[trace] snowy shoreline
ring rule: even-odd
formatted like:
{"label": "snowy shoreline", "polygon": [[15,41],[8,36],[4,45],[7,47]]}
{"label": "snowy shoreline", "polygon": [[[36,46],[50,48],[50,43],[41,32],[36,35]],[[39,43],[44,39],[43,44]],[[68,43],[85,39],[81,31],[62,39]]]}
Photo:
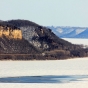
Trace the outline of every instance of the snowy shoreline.
{"label": "snowy shoreline", "polygon": [[71,60],[76,59],[80,59],[80,60],[84,58],[88,58],[88,57],[74,57],[72,58],[60,59],[53,60],[45,59],[47,60],[40,59],[42,60],[34,60],[36,59],[32,60],[12,60],[10,59],[6,60],[4,59],[0,60],[1,61],[52,61],[65,60]]}

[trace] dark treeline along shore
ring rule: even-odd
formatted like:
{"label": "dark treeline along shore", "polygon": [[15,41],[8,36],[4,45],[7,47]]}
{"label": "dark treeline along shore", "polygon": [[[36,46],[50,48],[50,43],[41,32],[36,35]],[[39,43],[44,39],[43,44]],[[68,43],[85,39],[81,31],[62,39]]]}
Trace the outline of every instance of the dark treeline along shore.
{"label": "dark treeline along shore", "polygon": [[17,19],[19,20],[0,21],[0,60],[6,60],[10,59],[11,60],[44,60],[48,59],[51,60],[57,60],[70,58],[79,57],[87,57],[88,55],[88,48],[83,48],[83,46],[81,45],[76,45],[62,39],[56,36],[51,30],[51,29],[48,28],[37,24],[33,22],[26,20],[21,20]]}

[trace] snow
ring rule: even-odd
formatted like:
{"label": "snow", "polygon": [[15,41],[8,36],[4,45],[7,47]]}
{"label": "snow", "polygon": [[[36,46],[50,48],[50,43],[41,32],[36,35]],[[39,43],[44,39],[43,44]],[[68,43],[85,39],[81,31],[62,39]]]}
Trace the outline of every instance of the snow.
{"label": "snow", "polygon": [[86,30],[87,29],[76,29],[76,34],[80,34],[82,32]]}
{"label": "snow", "polygon": [[60,28],[56,29],[57,32],[62,33],[64,31]]}
{"label": "snow", "polygon": [[[48,75],[69,75],[67,74],[72,75],[79,75],[79,72],[82,76],[85,72],[85,76],[86,75],[88,74],[87,69],[88,69],[88,65],[87,58],[83,59],[82,57],[82,59],[76,58],[78,59],[64,60],[56,60],[52,61],[54,60],[44,61],[0,61],[0,77],[8,77],[23,76],[35,76]],[[83,72],[80,71],[83,70]],[[64,73],[65,71],[65,74]]]}
{"label": "snow", "polygon": [[[64,60],[51,60],[39,61],[33,60],[35,61],[0,61],[0,79],[2,78],[6,78],[6,79],[10,77],[21,77],[25,76],[24,77],[28,76],[30,77],[35,76],[39,76],[38,79],[41,75],[41,79],[42,77],[50,77],[54,79],[52,80],[59,80],[62,82],[60,83],[3,83],[5,82],[1,83],[0,84],[0,88],[88,88],[88,57],[84,58],[79,58]],[[67,39],[68,40],[75,43],[79,43],[80,42],[81,43],[83,43],[88,44],[84,41],[88,41],[84,39],[85,40],[80,40],[78,41],[78,39]],[[55,77],[59,77],[60,78],[55,78]],[[42,78],[44,79],[46,78]],[[66,78],[63,78],[64,77]]]}
{"label": "snow", "polygon": [[88,39],[75,38],[63,38],[63,39],[68,41],[74,44],[79,44],[88,45]]}

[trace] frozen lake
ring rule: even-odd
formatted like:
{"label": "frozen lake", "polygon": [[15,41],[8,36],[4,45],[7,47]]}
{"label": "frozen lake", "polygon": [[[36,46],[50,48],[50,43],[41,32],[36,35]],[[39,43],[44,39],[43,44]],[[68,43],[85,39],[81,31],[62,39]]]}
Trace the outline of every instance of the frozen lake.
{"label": "frozen lake", "polygon": [[[88,88],[88,57],[84,58],[80,58],[64,60],[54,60],[38,61],[0,61],[0,88]],[[78,41],[79,40],[75,40],[76,44]],[[83,40],[82,41],[84,44]]]}
{"label": "frozen lake", "polygon": [[[30,85],[31,87],[32,88],[42,88],[40,87],[45,88],[55,88],[59,87],[64,88],[69,88],[68,85],[72,88],[76,88],[76,86],[80,88],[84,88],[84,86],[86,86],[85,88],[87,88],[88,86],[87,87],[88,81],[88,58],[75,58],[77,59],[62,60],[46,61],[0,61],[0,88],[29,88]],[[72,85],[75,84],[74,86]]]}

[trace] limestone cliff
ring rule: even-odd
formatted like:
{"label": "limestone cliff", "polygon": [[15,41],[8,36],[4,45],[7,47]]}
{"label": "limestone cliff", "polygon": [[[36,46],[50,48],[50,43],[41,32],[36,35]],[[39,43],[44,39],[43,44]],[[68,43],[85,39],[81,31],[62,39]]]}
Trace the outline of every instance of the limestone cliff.
{"label": "limestone cliff", "polygon": [[22,39],[22,31],[19,29],[13,29],[9,27],[4,26],[0,26],[0,38],[4,36],[5,36],[10,39]]}

